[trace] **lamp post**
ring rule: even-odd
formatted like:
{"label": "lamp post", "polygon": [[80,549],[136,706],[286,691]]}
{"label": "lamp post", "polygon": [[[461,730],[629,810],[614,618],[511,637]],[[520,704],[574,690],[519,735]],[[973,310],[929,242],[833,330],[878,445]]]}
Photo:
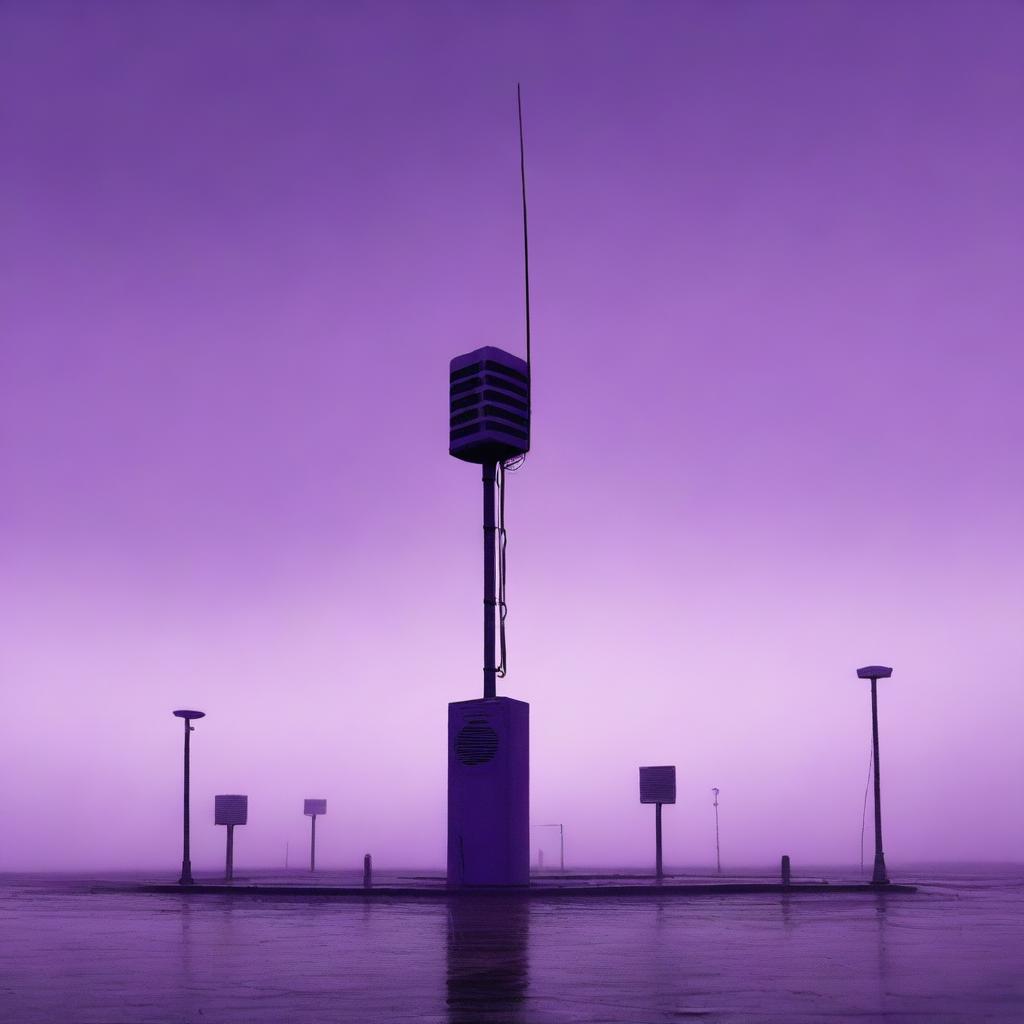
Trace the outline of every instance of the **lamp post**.
{"label": "lamp post", "polygon": [[872,885],[885,885],[889,884],[884,860],[881,823],[879,747],[877,712],[877,679],[892,677],[892,667],[872,665],[857,669],[857,677],[863,679],[870,679],[871,684],[872,733],[874,777],[874,814],[875,850],[872,880]]}
{"label": "lamp post", "polygon": [[714,802],[716,833],[716,850],[717,872],[721,875],[720,847],[719,838],[719,814],[718,810],[719,804],[718,796],[720,791],[718,787],[711,787],[714,794]]}
{"label": "lamp post", "polygon": [[560,823],[550,823],[548,824],[543,824],[538,827],[557,827],[560,831],[560,870],[564,873],[565,869],[564,852],[564,824]]}
{"label": "lamp post", "polygon": [[185,885],[194,885],[191,869],[189,840],[190,812],[190,734],[193,728],[190,724],[192,720],[205,717],[205,713],[201,711],[180,709],[173,712],[174,716],[184,719],[183,831],[183,845],[182,868],[178,884]]}

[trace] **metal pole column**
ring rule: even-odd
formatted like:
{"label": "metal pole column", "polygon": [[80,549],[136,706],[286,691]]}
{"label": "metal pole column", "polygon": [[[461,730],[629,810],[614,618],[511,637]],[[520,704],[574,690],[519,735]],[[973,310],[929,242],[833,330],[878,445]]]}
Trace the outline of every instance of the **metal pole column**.
{"label": "metal pole column", "polygon": [[185,730],[184,739],[183,827],[183,851],[181,875],[179,879],[179,884],[186,885],[194,885],[191,871],[190,854],[190,733],[192,729],[189,718],[184,718],[184,725]]}
{"label": "metal pole column", "polygon": [[560,824],[560,869],[563,874],[565,870],[564,849],[564,826]]}
{"label": "metal pole column", "polygon": [[659,880],[663,878],[662,843],[662,805],[659,801],[656,806],[656,876]]}
{"label": "metal pole column", "polygon": [[311,815],[311,833],[310,856],[310,872],[315,872],[315,829],[316,815]]}
{"label": "metal pole column", "polygon": [[871,677],[872,730],[874,769],[874,811],[875,833],[875,851],[872,884],[888,884],[883,852],[880,799],[879,741],[878,732],[876,679]]}
{"label": "metal pole column", "polygon": [[484,665],[484,699],[496,697],[495,624],[497,606],[496,593],[496,547],[495,490],[496,462],[485,462],[482,467],[483,498],[484,564]]}
{"label": "metal pole column", "polygon": [[717,872],[721,875],[720,847],[719,836],[719,813],[718,809],[719,805],[718,796],[719,792],[719,788],[712,788],[715,795],[714,802],[716,829],[716,852]]}
{"label": "metal pole column", "polygon": [[226,855],[226,869],[225,876],[228,881],[233,880],[233,833],[234,825],[227,825]]}

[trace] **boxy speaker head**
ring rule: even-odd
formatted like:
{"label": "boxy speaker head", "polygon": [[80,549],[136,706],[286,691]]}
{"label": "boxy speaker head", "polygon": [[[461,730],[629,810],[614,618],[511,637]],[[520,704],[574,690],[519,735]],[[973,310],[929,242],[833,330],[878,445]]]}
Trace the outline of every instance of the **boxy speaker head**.
{"label": "boxy speaker head", "polygon": [[245,825],[247,821],[247,795],[215,795],[215,825]]}
{"label": "boxy speaker head", "polygon": [[676,803],[676,771],[675,766],[653,766],[639,768],[640,791],[640,803],[671,804]]}
{"label": "boxy speaker head", "polygon": [[471,463],[499,462],[527,452],[530,446],[530,372],[527,362],[495,347],[486,346],[452,359],[450,365],[450,436],[449,451],[452,456]]}
{"label": "boxy speaker head", "polygon": [[326,814],[327,803],[327,799],[304,799],[304,815],[309,816],[316,816]]}

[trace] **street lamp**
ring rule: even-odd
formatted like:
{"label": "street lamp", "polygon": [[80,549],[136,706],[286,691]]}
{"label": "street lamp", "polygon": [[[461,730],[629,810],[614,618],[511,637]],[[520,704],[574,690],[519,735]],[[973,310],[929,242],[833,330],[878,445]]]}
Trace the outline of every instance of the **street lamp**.
{"label": "street lamp", "polygon": [[194,885],[191,870],[189,841],[190,807],[190,734],[193,729],[190,721],[205,717],[205,713],[200,710],[174,710],[173,715],[184,720],[184,778],[183,801],[183,851],[181,875],[179,879],[179,885]]}
{"label": "street lamp", "polygon": [[881,822],[879,748],[877,712],[877,698],[876,683],[879,678],[889,678],[892,674],[892,667],[873,665],[857,669],[858,678],[871,680],[872,737],[873,747],[874,782],[874,812],[875,850],[872,880],[873,885],[889,885],[883,854]]}
{"label": "street lamp", "polygon": [[558,827],[560,831],[560,870],[564,873],[565,869],[564,852],[564,824],[560,823],[541,824],[539,827]]}
{"label": "street lamp", "polygon": [[718,787],[711,787],[714,794],[714,802],[716,833],[716,849],[717,871],[721,875],[720,847],[719,838],[719,811],[718,813],[719,802],[718,798],[720,790]]}

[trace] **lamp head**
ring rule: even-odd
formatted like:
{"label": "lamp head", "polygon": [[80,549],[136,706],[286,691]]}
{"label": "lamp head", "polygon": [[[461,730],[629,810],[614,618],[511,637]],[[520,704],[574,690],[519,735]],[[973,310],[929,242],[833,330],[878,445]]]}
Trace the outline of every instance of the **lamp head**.
{"label": "lamp head", "polygon": [[192,710],[181,709],[173,711],[174,716],[188,720],[197,719],[205,717],[205,713],[197,710]]}
{"label": "lamp head", "polygon": [[891,677],[893,671],[891,667],[876,665],[871,665],[857,669],[857,677],[863,679],[872,679],[887,678]]}

